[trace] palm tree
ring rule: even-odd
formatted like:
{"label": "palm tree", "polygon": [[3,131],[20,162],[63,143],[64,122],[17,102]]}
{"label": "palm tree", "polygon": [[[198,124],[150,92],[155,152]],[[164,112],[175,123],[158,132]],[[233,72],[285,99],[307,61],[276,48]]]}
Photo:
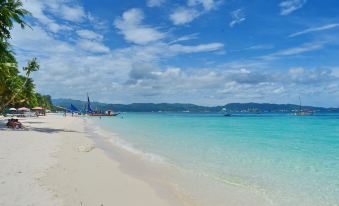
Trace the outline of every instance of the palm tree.
{"label": "palm tree", "polygon": [[13,28],[15,23],[19,24],[23,28],[29,26],[24,20],[25,16],[31,14],[23,8],[23,4],[21,0],[0,0],[0,111],[10,104],[18,102],[36,98],[34,91],[34,86],[33,81],[29,78],[31,73],[38,70],[40,66],[35,58],[28,62],[27,66],[23,68],[25,76],[19,75],[19,71],[17,67],[16,59],[11,49],[10,45],[8,41],[11,37],[11,31]]}
{"label": "palm tree", "polygon": [[[27,82],[31,80],[29,77],[32,72],[37,71],[39,70],[40,66],[38,63],[36,58],[34,58],[28,62],[27,66],[22,69],[26,72],[25,79],[25,81],[23,83],[12,96],[6,103],[0,106],[0,111],[1,111],[7,106],[13,102],[17,96],[18,95],[20,94],[26,85]],[[15,81],[18,82],[20,81]]]}
{"label": "palm tree", "polygon": [[2,41],[1,39],[0,44],[0,62],[2,63],[6,62],[4,63],[12,62],[12,63],[16,62],[14,55],[12,51],[11,49],[10,51],[10,46],[8,42],[6,41]]}
{"label": "palm tree", "polygon": [[8,39],[11,38],[10,31],[13,27],[14,23],[18,23],[22,28],[29,25],[23,20],[26,15],[30,14],[28,11],[22,8],[23,4],[20,0],[0,0],[0,68],[1,66],[0,75],[0,82],[3,87],[4,84],[3,80],[6,76],[8,80],[8,71],[18,70],[12,67],[17,67],[16,60],[10,48],[10,44],[8,43]]}
{"label": "palm tree", "polygon": [[14,22],[18,23],[21,27],[22,28],[24,28],[29,25],[23,20],[25,16],[30,14],[27,10],[23,9],[23,3],[19,0],[0,0],[0,37],[2,41],[11,38],[10,31],[13,27],[14,26]]}
{"label": "palm tree", "polygon": [[16,65],[17,64],[11,63],[0,63],[0,101],[1,103],[1,98],[7,87],[6,85],[11,81],[14,76],[17,76],[18,72]]}
{"label": "palm tree", "polygon": [[29,25],[23,20],[24,16],[28,15],[29,13],[28,11],[22,8],[23,4],[20,0],[0,0],[0,104],[4,102],[3,100],[9,97],[5,97],[3,94],[9,91],[9,84],[14,86],[13,81],[18,82],[16,77],[18,76],[18,72],[16,60],[13,53],[10,48],[10,43],[9,45],[8,40],[11,36],[10,31],[13,27],[15,22],[19,24],[23,28]]}

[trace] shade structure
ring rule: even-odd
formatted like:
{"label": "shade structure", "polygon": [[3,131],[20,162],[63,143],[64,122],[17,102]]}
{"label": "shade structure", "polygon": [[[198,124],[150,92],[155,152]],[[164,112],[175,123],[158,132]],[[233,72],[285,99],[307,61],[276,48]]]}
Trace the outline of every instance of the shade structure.
{"label": "shade structure", "polygon": [[43,108],[41,107],[36,107],[32,108],[32,110],[43,110]]}
{"label": "shade structure", "polygon": [[31,109],[24,107],[22,107],[17,110],[19,111],[29,111]]}
{"label": "shade structure", "polygon": [[10,108],[9,111],[16,111],[18,109],[14,108]]}

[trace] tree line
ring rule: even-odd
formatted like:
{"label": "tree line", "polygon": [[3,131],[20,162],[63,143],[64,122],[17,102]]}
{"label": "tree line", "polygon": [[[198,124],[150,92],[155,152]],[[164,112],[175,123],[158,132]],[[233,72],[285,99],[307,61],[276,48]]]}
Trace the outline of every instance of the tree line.
{"label": "tree line", "polygon": [[36,92],[33,79],[30,77],[32,73],[40,69],[40,65],[35,57],[28,61],[26,66],[21,69],[18,67],[18,63],[9,41],[12,38],[11,31],[16,23],[23,29],[31,27],[24,21],[26,16],[30,15],[30,12],[23,8],[23,3],[19,0],[0,0],[0,112],[1,112],[10,107],[19,107],[24,106],[28,107],[41,106],[50,110],[52,106],[51,96],[47,95],[43,95]]}

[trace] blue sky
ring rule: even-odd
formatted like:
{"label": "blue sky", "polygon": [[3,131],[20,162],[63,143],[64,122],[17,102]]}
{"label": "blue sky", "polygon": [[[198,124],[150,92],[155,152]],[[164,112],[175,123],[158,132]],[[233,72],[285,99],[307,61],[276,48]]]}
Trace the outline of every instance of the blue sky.
{"label": "blue sky", "polygon": [[167,102],[194,103],[204,105],[218,105],[237,102],[298,103],[298,96],[302,96],[303,104],[339,107],[339,14],[339,2],[334,0],[259,0],[255,1],[233,0],[132,0],[128,1],[114,0],[102,0],[98,1],[86,0],[24,0],[24,5],[33,14],[28,19],[33,28],[24,30],[16,26],[11,42],[21,65],[34,56],[38,57],[42,69],[33,75],[39,91],[57,98],[61,97],[79,99],[85,99],[87,91],[94,100],[113,103],[151,102]]}

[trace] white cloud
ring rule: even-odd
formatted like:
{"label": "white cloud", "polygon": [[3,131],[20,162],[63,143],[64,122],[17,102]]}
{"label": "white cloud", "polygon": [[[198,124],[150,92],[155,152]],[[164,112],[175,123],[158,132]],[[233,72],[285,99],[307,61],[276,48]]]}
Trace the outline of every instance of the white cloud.
{"label": "white cloud", "polygon": [[323,26],[311,28],[298,32],[294,33],[288,36],[290,37],[294,37],[310,33],[322,31],[332,29],[339,27],[339,24],[337,23],[333,24],[328,24]]}
{"label": "white cloud", "polygon": [[167,0],[147,0],[147,6],[150,7],[158,7],[163,5],[166,1]]}
{"label": "white cloud", "polygon": [[184,53],[188,53],[205,52],[209,52],[218,50],[222,49],[224,45],[220,43],[211,43],[209,44],[204,44],[193,46],[188,46],[177,44],[176,44],[169,46],[170,50],[174,52]]}
{"label": "white cloud", "polygon": [[307,0],[283,0],[279,5],[281,10],[280,13],[282,15],[288,15],[297,10],[303,7],[307,2]]}
{"label": "white cloud", "polygon": [[[288,101],[287,97],[294,97],[290,94],[295,94],[295,100],[301,94],[308,94],[304,96],[317,96],[322,91],[316,88],[327,88],[331,87],[331,91],[338,91],[338,84],[333,83],[338,79],[333,76],[330,70],[304,70],[296,76],[284,73],[284,71],[271,72],[265,72],[246,69],[237,69],[225,68],[221,69],[205,68],[186,69],[169,67],[164,69],[155,66],[145,65],[146,66],[139,65],[133,69],[128,84],[129,91],[134,93],[135,96],[139,95],[147,97],[147,100],[159,101],[159,97],[162,101],[173,102],[200,101],[204,98],[204,104],[215,104],[231,98],[231,101],[242,102],[250,101],[280,103],[285,100]],[[320,82],[313,86],[312,82]]]}
{"label": "white cloud", "polygon": [[63,26],[55,22],[56,21],[52,19],[47,16],[44,12],[47,6],[42,2],[35,0],[30,1],[28,0],[24,0],[23,3],[25,8],[31,12],[33,17],[39,20],[39,22],[48,27],[50,31],[55,32],[57,32],[63,28]]}
{"label": "white cloud", "polygon": [[173,11],[173,12],[170,16],[171,21],[176,25],[182,25],[188,23],[189,23],[199,16],[200,16],[200,14],[197,10],[189,8],[177,8],[177,9]]}
{"label": "white cloud", "polygon": [[246,16],[243,10],[244,9],[238,9],[231,12],[231,14],[232,20],[229,25],[230,27],[234,27],[235,25],[240,24],[246,20]]}
{"label": "white cloud", "polygon": [[217,7],[217,5],[221,3],[221,1],[209,0],[188,0],[188,6],[192,7],[193,6],[202,5],[205,11],[208,11],[213,9]]}
{"label": "white cloud", "polygon": [[56,40],[40,27],[36,26],[31,29],[27,29],[23,30],[18,27],[15,27],[12,32],[13,32],[13,37],[11,40],[11,44],[31,54],[32,56],[37,54],[42,55],[42,56],[47,55],[51,52],[61,52],[61,51],[66,53],[69,52],[74,51],[71,45],[65,42]]}
{"label": "white cloud", "polygon": [[192,33],[194,34],[190,34],[188,35],[182,36],[170,42],[169,44],[171,44],[179,42],[187,41],[195,39],[197,39],[199,34],[197,33]]}
{"label": "white cloud", "polygon": [[323,48],[323,43],[308,43],[310,44],[305,44],[299,47],[290,48],[279,52],[275,53],[275,55],[280,56],[285,56],[294,55],[311,51],[317,50]]}
{"label": "white cloud", "polygon": [[56,18],[62,19],[67,21],[74,22],[78,23],[83,21],[87,18],[84,9],[73,1],[69,1],[47,0],[43,1],[39,0],[23,0],[24,7],[31,12],[33,17],[41,24],[45,26],[52,32],[56,33],[63,30],[73,30],[70,26],[63,25],[62,23],[57,22]]}
{"label": "white cloud", "polygon": [[172,21],[174,25],[183,25],[191,22],[200,16],[209,12],[214,9],[218,9],[217,8],[219,4],[220,6],[223,1],[224,0],[187,0],[187,6],[185,7],[179,7],[172,11],[172,12],[169,17],[171,21]]}
{"label": "white cloud", "polygon": [[331,94],[339,91],[338,78],[328,70],[308,70],[304,68],[293,68],[286,74],[285,70],[281,71],[262,71],[249,68],[245,65],[233,66],[220,66],[208,68],[185,68],[158,65],[159,60],[165,59],[182,54],[198,52],[209,52],[224,48],[222,44],[216,43],[189,46],[177,44],[171,45],[164,43],[157,43],[149,45],[135,45],[125,48],[112,50],[101,53],[87,52],[92,49],[94,45],[84,46],[89,43],[83,42],[79,45],[57,40],[53,36],[39,27],[34,27],[32,31],[15,28],[12,43],[16,49],[20,62],[24,62],[33,56],[37,56],[42,67],[40,71],[36,72],[33,77],[40,92],[51,95],[55,98],[64,97],[83,99],[87,91],[92,98],[99,101],[127,103],[138,102],[186,102],[202,104],[223,104],[228,101],[242,102],[247,101],[279,101],[295,93],[318,97],[321,89]]}
{"label": "white cloud", "polygon": [[333,72],[331,71],[333,70],[325,69],[308,69],[308,70],[302,67],[297,67],[295,68],[291,68],[288,70],[289,80],[290,81],[294,83],[309,85],[307,84],[317,85],[328,82],[335,81],[337,78]]}
{"label": "white cloud", "polygon": [[90,40],[80,40],[78,41],[77,42],[78,46],[84,50],[95,53],[107,53],[111,50],[108,47],[101,43],[96,41]]}
{"label": "white cloud", "polygon": [[297,47],[290,48],[273,53],[262,57],[262,59],[271,60],[279,57],[296,55],[301,54],[307,52],[318,50],[323,48],[326,43],[327,42],[314,42],[310,43],[307,43]]}
{"label": "white cloud", "polygon": [[[190,42],[182,42],[197,38],[197,34],[186,35],[177,37],[171,36],[174,41],[167,43],[167,35],[143,23],[144,15],[140,10],[126,12],[114,22],[123,24],[119,30],[128,41],[137,43],[121,48],[109,48],[103,40],[102,34],[91,28],[90,20],[85,25],[67,21],[66,25],[71,27],[66,34],[65,29],[56,28],[52,34],[49,25],[55,24],[62,26],[58,17],[50,14],[51,8],[58,8],[60,1],[46,0],[50,6],[35,7],[40,15],[32,29],[22,30],[15,27],[11,43],[17,55],[20,66],[34,56],[38,57],[41,69],[33,74],[38,91],[47,94],[51,94],[54,98],[63,97],[83,100],[87,91],[97,101],[126,103],[139,102],[187,102],[201,104],[223,104],[229,101],[241,102],[246,101],[289,101],[294,94],[308,94],[307,97],[319,99],[329,100],[320,95],[327,95],[333,98],[339,97],[339,75],[338,68],[334,69],[292,69],[286,73],[286,69],[282,70],[264,69],[269,67],[266,61],[241,62],[225,65],[212,64],[208,66],[194,67],[180,67],[171,65],[172,58],[182,55],[189,57],[196,53],[207,52],[215,53],[224,49],[224,45],[218,42],[201,44],[194,44]],[[325,43],[320,42],[282,50],[272,54],[270,58],[294,55],[322,48]],[[148,36],[158,33],[158,38],[140,39],[145,37],[134,37],[130,32],[142,30],[141,34]],[[264,45],[255,45],[247,49],[260,49],[269,47]],[[202,3],[188,8],[200,8],[204,9]],[[34,5],[35,0],[30,1]],[[337,102],[335,98],[332,102]]]}
{"label": "white cloud", "polygon": [[55,13],[58,15],[62,18],[66,20],[72,21],[75,22],[81,22],[85,19],[86,15],[83,8],[80,6],[74,6],[62,5],[59,9],[59,11]]}
{"label": "white cloud", "polygon": [[[44,93],[53,95],[55,97],[66,97],[81,98],[86,91],[94,93],[99,93],[110,88],[111,82],[119,82],[122,76],[126,76],[130,63],[127,55],[122,55],[118,52],[112,53],[107,47],[100,43],[88,40],[80,40],[75,43],[66,42],[62,40],[58,40],[40,27],[33,27],[33,31],[27,30],[15,29],[11,43],[15,46],[19,62],[22,66],[29,58],[37,57],[41,67],[39,71],[35,73],[33,77],[39,91]],[[68,88],[75,88],[76,92]],[[94,84],[85,84],[89,82]]]}
{"label": "white cloud", "polygon": [[255,45],[251,46],[241,49],[235,50],[233,50],[237,52],[244,51],[259,50],[268,50],[274,48],[274,45],[270,44],[257,44]]}
{"label": "white cloud", "polygon": [[80,29],[82,30],[78,30],[76,31],[79,36],[86,39],[95,40],[99,41],[103,40],[103,35],[102,35],[90,30]]}
{"label": "white cloud", "polygon": [[97,30],[102,31],[108,31],[110,27],[108,21],[102,19],[94,16],[89,12],[87,12],[87,17],[89,22],[93,27],[94,28]]}
{"label": "white cloud", "polygon": [[[111,50],[99,42],[85,39],[78,39],[77,41],[57,40],[55,36],[38,26],[33,28],[33,31],[15,28],[12,41],[11,43],[15,46],[15,50],[18,55],[20,64],[23,64],[33,56],[37,57],[42,67],[40,71],[35,73],[33,77],[40,92],[50,94],[54,97],[69,97],[78,99],[82,99],[85,93],[88,92],[96,99],[102,101],[112,101],[109,97],[114,96],[114,101],[130,102],[143,101],[151,96],[157,98],[162,94],[175,95],[181,89],[187,89],[188,92],[217,84],[214,80],[217,74],[212,75],[208,72],[198,72],[193,76],[188,72],[183,72],[180,68],[162,67],[157,64],[161,61],[183,54],[202,52],[212,52],[224,47],[219,43],[195,45],[184,45],[176,44],[172,45],[162,42],[157,42],[147,45],[134,45],[124,48]],[[134,78],[127,85],[126,82],[132,77]],[[188,82],[180,85],[180,80]],[[168,85],[173,88],[169,88],[163,85]],[[150,99],[150,101],[158,101],[155,99]],[[150,66],[141,67],[146,64]],[[86,82],[91,82],[91,84],[86,84]],[[73,90],[69,90],[70,86]],[[174,100],[178,100],[172,96]]]}
{"label": "white cloud", "polygon": [[123,13],[122,17],[115,20],[114,24],[120,31],[124,36],[125,40],[137,44],[146,44],[150,43],[155,42],[164,38],[165,38],[165,34],[158,31],[158,30],[147,25],[143,25],[142,22],[144,20],[144,16],[143,12],[139,9],[131,9]]}

